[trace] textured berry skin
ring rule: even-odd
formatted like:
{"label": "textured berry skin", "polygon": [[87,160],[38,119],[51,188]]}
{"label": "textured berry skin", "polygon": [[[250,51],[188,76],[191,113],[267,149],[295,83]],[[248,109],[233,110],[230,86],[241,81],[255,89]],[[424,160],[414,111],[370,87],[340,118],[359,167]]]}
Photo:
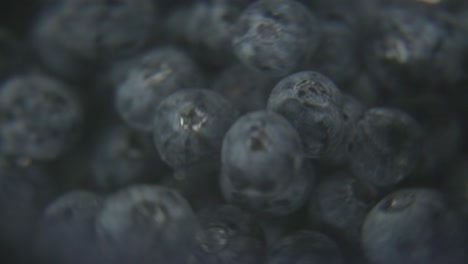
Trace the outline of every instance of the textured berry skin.
{"label": "textured berry skin", "polygon": [[238,263],[253,264],[264,263],[266,254],[266,248],[264,235],[263,231],[253,216],[231,205],[225,205],[202,211],[198,218],[201,226],[201,230],[197,235],[197,246],[193,254],[196,263],[217,264],[233,264]]}
{"label": "textured berry skin", "polygon": [[65,0],[55,4],[45,11],[39,19],[34,30],[35,47],[44,64],[53,72],[62,76],[73,79],[92,73],[98,64],[105,63],[121,57],[131,55],[146,45],[150,40],[155,29],[155,8],[153,0],[120,0],[116,1],[98,0]]}
{"label": "textured berry skin", "polygon": [[157,108],[160,102],[172,93],[185,88],[198,88],[202,86],[203,82],[203,76],[201,71],[195,62],[183,51],[173,47],[162,47],[147,52],[139,57],[132,67],[128,71],[127,76],[117,88],[116,92],[115,101],[116,108],[119,114],[127,124],[140,131],[150,132],[153,126],[153,119]]}
{"label": "textured berry skin", "polygon": [[318,23],[315,17],[307,7],[296,1],[292,0],[260,0],[249,5],[238,18],[236,32],[232,39],[233,48],[237,58],[247,66],[262,73],[280,76],[283,76],[296,70],[305,64],[318,45],[320,37],[320,31]]}
{"label": "textured berry skin", "polygon": [[325,235],[318,232],[307,230],[302,230],[286,237],[278,241],[269,251],[268,258],[266,263],[271,264],[303,263],[320,263],[341,264],[346,263],[337,244]]}
{"label": "textured berry skin", "polygon": [[83,116],[81,106],[75,94],[64,84],[45,75],[31,73],[14,76],[7,80],[0,89],[0,154],[42,160],[50,160],[58,157],[75,142],[80,133]]}
{"label": "textured berry skin", "polygon": [[273,112],[259,111],[245,115],[236,121],[229,130],[224,138],[221,155],[221,187],[223,194],[227,201],[238,205],[253,211],[276,215],[283,215],[291,213],[303,205],[314,177],[307,169],[302,150],[301,142],[297,133],[287,120]]}
{"label": "textured berry skin", "polygon": [[94,261],[96,245],[94,227],[95,216],[102,206],[102,198],[95,194],[87,191],[79,190],[75,190],[64,194],[48,205],[43,214],[40,225],[37,245],[39,252],[39,259],[40,263],[84,263],[88,261]]}
{"label": "textured berry skin", "polygon": [[307,157],[314,158],[327,158],[332,156],[338,145],[342,144],[344,123],[341,108],[343,104],[343,96],[341,92],[331,80],[323,74],[312,71],[304,71],[292,74],[282,79],[274,88],[269,96],[267,108],[284,116],[295,128],[299,133],[304,146],[304,151]]}
{"label": "textured berry skin", "polygon": [[152,185],[134,185],[119,191],[108,197],[96,219],[96,231],[105,258],[112,263],[152,263],[159,261],[169,263],[185,263],[192,248],[195,244],[195,235],[198,228],[196,217],[186,200],[176,191],[168,188]]}
{"label": "textured berry skin", "polygon": [[208,160],[214,161],[218,157],[224,135],[237,116],[237,112],[230,102],[216,92],[204,89],[186,89],[175,93],[163,100],[158,107],[154,121],[153,137],[155,145],[162,160],[174,168],[186,168],[201,162]]}
{"label": "textured berry skin", "polygon": [[192,1],[190,5],[179,8],[170,13],[166,23],[166,28],[167,34],[186,47],[191,50],[195,57],[204,64],[210,66],[219,66],[228,65],[236,60],[232,49],[231,40],[235,32],[237,19],[245,7],[249,4],[250,0],[210,0],[208,1]]}
{"label": "textured berry skin", "polygon": [[460,217],[452,212],[447,206],[441,194],[437,191],[429,189],[403,189],[387,196],[378,203],[367,216],[362,231],[362,243],[365,254],[371,263],[380,264],[400,263],[404,264],[409,263],[415,264],[424,263],[434,264],[439,263],[464,263],[466,259],[466,245],[467,239],[466,225]]}
{"label": "textured berry skin", "polygon": [[356,135],[350,146],[351,160],[351,169],[356,176],[368,184],[382,191],[386,191],[390,190],[409,178],[415,171],[418,166],[421,154],[421,146],[423,133],[418,123],[410,116],[404,112],[396,109],[388,108],[371,108],[366,111],[357,125],[357,130]]}
{"label": "textured berry skin", "polygon": [[343,172],[332,175],[315,188],[311,196],[308,209],[309,220],[315,225],[329,231],[340,240],[350,246],[352,246],[355,251],[359,249],[361,237],[361,227],[369,210],[372,208],[376,201],[375,192],[370,188],[352,177],[349,173]]}

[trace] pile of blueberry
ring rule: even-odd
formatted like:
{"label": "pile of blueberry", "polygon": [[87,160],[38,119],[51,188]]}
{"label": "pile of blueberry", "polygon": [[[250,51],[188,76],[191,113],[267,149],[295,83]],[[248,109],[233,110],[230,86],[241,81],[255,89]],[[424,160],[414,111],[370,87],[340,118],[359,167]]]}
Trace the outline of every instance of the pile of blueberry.
{"label": "pile of blueberry", "polygon": [[468,264],[468,77],[468,1],[461,0],[38,0],[34,1],[5,1],[1,4],[0,45],[0,263],[9,264],[353,264]]}

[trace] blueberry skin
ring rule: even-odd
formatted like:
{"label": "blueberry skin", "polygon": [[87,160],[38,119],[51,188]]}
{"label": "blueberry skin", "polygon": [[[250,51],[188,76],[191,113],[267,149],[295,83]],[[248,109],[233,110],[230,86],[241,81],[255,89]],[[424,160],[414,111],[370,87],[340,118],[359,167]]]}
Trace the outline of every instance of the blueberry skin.
{"label": "blueberry skin", "polygon": [[238,19],[236,32],[232,39],[232,43],[234,51],[238,59],[245,65],[265,74],[280,76],[284,76],[296,70],[305,64],[318,45],[320,36],[320,30],[318,22],[313,14],[308,8],[299,2],[292,0],[260,0],[249,5],[243,12]]}
{"label": "blueberry skin", "polygon": [[235,31],[237,19],[244,9],[251,1],[247,0],[211,0],[209,1],[194,1],[188,6],[184,6],[171,12],[166,22],[166,29],[167,33],[170,37],[183,44],[192,51],[197,60],[202,62],[207,65],[218,66],[228,65],[235,61],[235,57],[232,49],[231,40]]}
{"label": "blueberry skin", "polygon": [[95,216],[102,206],[102,198],[95,194],[84,190],[75,190],[64,194],[48,205],[44,212],[41,220],[38,238],[39,261],[42,263],[86,263],[86,261],[93,261],[93,257],[96,246],[94,227]]}
{"label": "blueberry skin", "polygon": [[97,64],[106,63],[115,59],[134,54],[149,42],[155,30],[156,8],[153,0],[122,0],[114,1],[100,0],[96,1],[88,0],[66,0],[56,4],[49,8],[45,9],[42,16],[37,21],[34,30],[35,47],[41,59],[48,69],[61,76],[72,79],[76,79],[92,73],[96,69]]}
{"label": "blueberry skin", "polygon": [[147,52],[140,57],[136,63],[132,66],[123,82],[119,84],[116,90],[115,101],[116,109],[119,114],[127,124],[138,130],[148,132],[152,130],[155,112],[160,102],[166,97],[172,93],[184,88],[199,87],[203,84],[203,75],[197,64],[183,51],[173,47],[162,47]]}
{"label": "blueberry skin", "polygon": [[236,207],[229,205],[224,205],[209,209],[201,212],[198,217],[201,227],[200,231],[197,235],[197,245],[193,253],[194,263],[219,264],[231,264],[238,263],[253,264],[264,263],[266,255],[266,249],[264,233],[254,217],[246,212]]}
{"label": "blueberry skin", "polygon": [[270,78],[263,75],[260,75],[241,64],[234,64],[221,72],[213,82],[212,89],[220,93],[232,101],[232,102],[239,110],[241,114],[243,114],[254,111],[258,111],[266,108],[268,96],[277,81],[277,78]]}
{"label": "blueberry skin", "polygon": [[465,263],[466,257],[466,225],[461,218],[448,208],[440,192],[430,189],[403,189],[389,195],[380,201],[367,216],[362,229],[362,243],[365,254],[371,263],[380,264],[400,263],[404,264],[409,263],[415,264],[422,263],[432,264],[441,263]]}
{"label": "blueberry skin", "polygon": [[226,134],[223,142],[221,156],[221,177],[220,182],[223,195],[227,201],[257,213],[264,213],[274,215],[286,215],[292,213],[304,204],[313,180],[313,175],[308,169],[305,162],[299,135],[286,119],[273,112],[259,111],[244,115],[235,122]]}
{"label": "blueberry skin", "polygon": [[224,135],[236,118],[237,112],[230,102],[216,92],[205,89],[187,89],[176,92],[169,96],[161,102],[156,112],[154,120],[153,137],[156,148],[162,160],[172,167],[180,169],[189,167],[201,162],[208,160],[212,162],[216,160],[219,153]]}
{"label": "blueberry skin", "polygon": [[355,136],[357,132],[357,124],[363,115],[366,108],[355,98],[347,94],[343,94],[343,103],[341,109],[341,113],[343,120],[343,136],[340,144],[336,146],[336,148],[333,153],[328,159],[327,161],[332,163],[336,165],[343,164],[348,164],[351,158],[350,155],[349,146],[353,143]]}
{"label": "blueberry skin", "polygon": [[346,131],[343,131],[344,125],[343,116],[341,112],[341,108],[343,104],[343,96],[341,92],[329,78],[319,72],[309,71],[304,71],[292,74],[282,79],[273,89],[268,100],[267,108],[284,116],[293,125],[300,135],[304,148],[305,155],[310,158],[327,158],[332,157],[335,150],[341,143],[343,136]]}
{"label": "blueberry skin", "polygon": [[0,89],[0,154],[40,160],[51,160],[57,158],[75,142],[79,137],[82,124],[83,115],[81,106],[75,94],[64,84],[45,75],[32,73],[13,76],[7,80]]}
{"label": "blueberry skin", "polygon": [[130,185],[137,182],[148,180],[152,178],[157,179],[163,171],[163,164],[159,159],[152,143],[151,135],[143,134],[128,127],[123,125],[116,125],[106,130],[99,138],[93,152],[91,162],[91,172],[94,185],[100,190],[105,191],[110,191]]}
{"label": "blueberry skin", "polygon": [[375,190],[356,179],[352,177],[349,172],[339,172],[332,175],[316,186],[311,196],[308,207],[308,215],[311,223],[317,226],[329,231],[341,241],[354,249],[359,248],[361,239],[361,227],[367,214],[377,201]]}
{"label": "blueberry skin", "polygon": [[319,263],[342,264],[345,262],[340,249],[336,243],[325,235],[311,230],[302,230],[286,237],[278,241],[269,251],[267,261],[266,263],[271,264],[303,263]]}
{"label": "blueberry skin", "polygon": [[373,27],[368,31],[372,32],[367,42],[366,51],[364,58],[369,72],[390,95],[396,97],[411,93],[421,93],[431,89],[437,89],[439,85],[448,86],[461,80],[464,76],[463,67],[464,50],[466,46],[466,34],[458,27],[457,23],[448,22],[455,19],[443,19],[450,15],[438,10],[431,12],[426,12],[421,8],[392,7],[384,9],[375,20],[370,22]]}
{"label": "blueberry skin", "polygon": [[191,249],[195,244],[195,236],[198,226],[196,217],[186,200],[176,190],[154,185],[140,185],[125,188],[109,196],[104,203],[103,208],[97,215],[96,224],[97,235],[103,251],[103,256],[106,256],[106,263],[159,263],[185,263],[189,255]]}
{"label": "blueberry skin", "polygon": [[418,123],[410,116],[404,112],[397,109],[380,107],[368,109],[358,123],[355,137],[350,146],[350,161],[351,169],[354,175],[371,186],[376,188],[383,192],[388,192],[404,181],[409,179],[414,173],[418,167],[421,155],[423,132]]}

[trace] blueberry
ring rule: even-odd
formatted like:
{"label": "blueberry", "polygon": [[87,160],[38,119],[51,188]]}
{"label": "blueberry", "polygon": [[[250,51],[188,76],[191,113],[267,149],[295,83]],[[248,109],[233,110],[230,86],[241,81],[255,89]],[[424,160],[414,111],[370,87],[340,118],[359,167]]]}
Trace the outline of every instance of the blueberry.
{"label": "blueberry", "polygon": [[342,143],[344,123],[343,116],[341,112],[341,108],[344,100],[341,92],[331,80],[323,74],[312,71],[302,71],[288,76],[284,78],[275,86],[270,95],[268,101],[268,109],[279,113],[289,120],[299,133],[304,146],[304,150],[307,157],[316,158],[328,158],[333,157],[333,154],[338,145]]}
{"label": "blueberry", "polygon": [[341,241],[353,248],[353,250],[359,249],[361,238],[361,227],[368,212],[376,202],[376,193],[372,188],[354,178],[347,172],[339,172],[330,176],[318,185],[315,189],[310,198],[308,212],[311,223],[331,233]]}
{"label": "blueberry", "polygon": [[305,263],[319,263],[342,264],[345,262],[340,249],[336,243],[325,235],[315,231],[307,230],[302,230],[302,231],[294,233],[278,241],[269,251],[267,263],[270,264]]}
{"label": "blueberry", "polygon": [[343,104],[341,108],[343,123],[343,137],[340,144],[336,146],[336,149],[329,159],[331,161],[336,165],[350,162],[349,161],[350,159],[349,145],[353,143],[357,128],[357,124],[363,115],[365,111],[365,107],[357,100],[353,97],[347,94],[343,94]]}
{"label": "blueberry", "polygon": [[466,237],[466,226],[462,219],[448,208],[441,194],[437,191],[429,189],[404,189],[391,194],[386,197],[377,204],[367,216],[362,231],[362,242],[364,251],[370,262],[375,264],[398,263],[404,264],[409,263],[415,264],[420,263],[432,264],[441,263],[464,263],[466,259],[465,253]]}
{"label": "blueberry", "polygon": [[103,255],[107,257],[104,263],[156,263],[160,262],[171,263],[185,263],[189,255],[191,249],[195,244],[195,234],[198,227],[196,217],[185,199],[177,192],[171,189],[154,185],[133,185],[117,192],[108,197],[104,203],[103,208],[97,215],[96,224],[97,236],[103,251]]}
{"label": "blueberry", "polygon": [[227,201],[253,211],[276,215],[283,215],[291,213],[303,205],[308,194],[314,176],[309,172],[305,162],[300,139],[298,134],[288,121],[274,112],[259,111],[244,115],[234,123],[227,133],[223,141],[221,156],[221,188],[224,196]]}
{"label": "blueberry", "polygon": [[93,193],[81,190],[75,190],[64,194],[48,205],[44,212],[41,222],[38,243],[40,258],[41,263],[83,263],[86,261],[92,261],[92,257],[96,246],[94,235],[94,223],[95,217],[102,205],[102,199]]}
{"label": "blueberry", "polygon": [[186,89],[174,93],[163,100],[158,107],[154,120],[154,124],[153,135],[155,144],[161,159],[173,168],[186,168],[207,160],[211,161],[215,161],[220,152],[223,137],[225,133],[236,118],[237,112],[229,101],[217,93],[206,89]]}
{"label": "blueberry", "polygon": [[165,170],[161,163],[153,146],[151,136],[134,130],[122,125],[118,125],[106,130],[104,134],[99,138],[93,152],[91,164],[91,171],[94,183],[99,190],[110,191],[138,182],[160,178]]}
{"label": "blueberry", "polygon": [[12,77],[6,81],[0,89],[0,154],[42,160],[50,160],[58,157],[77,140],[81,128],[83,116],[82,110],[76,96],[67,85],[44,75],[38,74],[20,74]]}
{"label": "blueberry", "polygon": [[221,72],[214,81],[212,85],[212,89],[222,94],[232,101],[235,106],[239,109],[241,113],[245,113],[264,109],[266,106],[269,93],[277,80],[274,78],[269,78],[252,71],[241,64],[234,64]]}
{"label": "blueberry", "polygon": [[447,15],[442,12],[426,12],[421,8],[392,7],[383,10],[375,20],[370,23],[374,26],[368,31],[372,33],[367,42],[365,57],[367,68],[371,74],[388,93],[394,97],[414,93],[419,93],[436,88],[441,85],[448,85],[460,81],[463,77],[464,59],[461,55],[466,44],[465,35],[455,23],[447,22],[443,17]]}
{"label": "blueberry", "polygon": [[290,0],[259,0],[249,5],[242,13],[238,19],[236,27],[236,33],[232,39],[233,48],[238,59],[247,66],[252,68],[262,73],[280,76],[286,75],[304,66],[308,59],[315,50],[319,43],[320,33],[318,22],[313,13],[305,6],[298,1]]}
{"label": "blueberry", "polygon": [[198,218],[201,226],[201,230],[197,235],[197,245],[194,251],[193,256],[195,263],[218,264],[225,264],[238,263],[253,264],[264,263],[266,254],[265,241],[263,231],[253,216],[233,206],[225,205],[201,212]]}
{"label": "blueberry", "polygon": [[391,108],[385,108],[381,107],[368,109],[358,123],[356,134],[353,141],[349,146],[351,157],[351,169],[356,176],[365,182],[383,192],[389,191],[404,181],[409,179],[414,174],[420,160],[423,133],[419,125],[413,118],[403,111]]}
{"label": "blueberry", "polygon": [[166,27],[169,35],[187,46],[189,50],[192,50],[197,59],[205,64],[216,66],[221,65],[227,65],[235,60],[231,44],[231,40],[236,27],[236,22],[241,12],[250,1],[248,0],[212,0],[208,1],[193,1],[191,5],[182,7],[170,13],[166,23]]}
{"label": "blueberry", "polygon": [[185,88],[201,87],[203,81],[203,77],[201,71],[193,60],[181,50],[171,47],[162,47],[147,52],[140,57],[136,63],[132,66],[125,79],[118,87],[116,91],[115,104],[118,112],[126,123],[139,130],[148,132],[152,130],[155,112],[159,104],[165,97],[178,90]]}
{"label": "blueberry", "polygon": [[96,1],[82,0],[64,0],[45,10],[38,20],[34,29],[35,46],[41,59],[48,68],[55,73],[68,78],[76,79],[94,72],[98,64],[106,63],[115,59],[133,54],[149,42],[155,29],[155,8],[153,0],[110,0],[100,0]]}

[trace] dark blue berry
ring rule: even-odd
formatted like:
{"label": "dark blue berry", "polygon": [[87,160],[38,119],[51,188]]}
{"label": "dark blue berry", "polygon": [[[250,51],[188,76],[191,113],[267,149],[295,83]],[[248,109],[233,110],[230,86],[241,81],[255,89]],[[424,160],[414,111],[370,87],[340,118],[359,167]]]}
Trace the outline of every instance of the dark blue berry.
{"label": "dark blue berry", "polygon": [[298,1],[290,0],[259,0],[249,5],[242,13],[238,19],[236,27],[236,33],[232,40],[234,50],[239,60],[247,66],[252,68],[262,73],[280,76],[286,75],[304,66],[318,45],[320,37],[320,31],[317,19],[313,13],[305,6]]}
{"label": "dark blue berry", "polygon": [[187,55],[183,51],[173,47],[162,47],[150,51],[140,56],[133,64],[130,68],[125,78],[116,90],[115,104],[118,112],[125,122],[136,129],[149,132],[153,126],[153,119],[157,108],[160,102],[172,93],[181,89],[188,88],[199,88],[203,82],[203,76],[200,70],[194,61]]}
{"label": "dark blue berry", "polygon": [[135,185],[121,190],[107,198],[102,209],[97,215],[96,224],[96,230],[103,256],[105,261],[100,263],[157,263],[161,262],[178,264],[187,261],[190,251],[195,244],[195,234],[198,227],[196,217],[185,199],[177,192],[168,188],[151,185]]}
{"label": "dark blue berry", "polygon": [[186,168],[207,160],[214,161],[219,155],[224,134],[235,120],[237,113],[230,102],[217,93],[209,90],[201,89],[186,89],[172,94],[161,102],[156,112],[154,123],[153,135],[155,144],[161,159],[174,168]]}
{"label": "dark blue berry", "polygon": [[372,108],[367,110],[357,124],[357,129],[355,137],[349,146],[351,168],[355,176],[372,186],[384,192],[392,189],[412,176],[418,167],[418,163],[420,160],[423,134],[419,125],[411,116],[400,110],[389,108]]}
{"label": "dark blue berry", "polygon": [[170,13],[166,23],[167,32],[171,37],[185,45],[194,55],[197,59],[205,64],[214,66],[221,65],[226,65],[233,62],[235,59],[231,44],[231,40],[235,31],[237,19],[245,7],[251,1],[247,0],[212,0],[208,1],[194,1],[188,6],[177,9]]}
{"label": "dark blue berry", "polygon": [[343,96],[341,92],[329,78],[320,73],[312,71],[303,71],[288,76],[284,78],[275,86],[270,95],[268,101],[268,109],[277,112],[285,117],[296,129],[300,135],[303,143],[306,156],[314,158],[328,158],[332,157],[337,148],[342,142],[344,131],[344,118],[341,112],[343,101]]}
{"label": "dark blue berry", "polygon": [[238,263],[253,264],[264,263],[266,254],[265,241],[263,231],[253,216],[233,206],[226,205],[206,210],[201,212],[198,218],[202,229],[197,233],[197,245],[194,251],[193,256],[195,263],[218,264],[231,264]]}
{"label": "dark blue berry", "polygon": [[67,85],[42,74],[31,73],[14,76],[7,80],[0,89],[0,154],[42,160],[48,160],[57,158],[74,143],[79,136],[83,117],[81,106],[76,97]]}
{"label": "dark blue berry", "polygon": [[223,194],[227,201],[256,212],[261,212],[276,215],[283,215],[292,213],[304,204],[313,180],[313,175],[307,169],[299,136],[293,127],[281,116],[273,112],[259,111],[245,115],[236,121],[226,134],[223,143],[221,155],[222,164],[221,171],[221,186]]}
{"label": "dark blue berry", "polygon": [[460,263],[466,262],[466,225],[461,218],[447,207],[441,193],[430,189],[404,189],[391,194],[386,197],[377,204],[368,215],[364,223],[362,233],[362,243],[365,254],[371,263],[380,264],[409,263],[413,264]]}
{"label": "dark blue berry", "polygon": [[91,73],[96,70],[97,64],[106,63],[115,59],[135,53],[149,42],[155,32],[155,8],[153,0],[100,0],[96,1],[82,0],[65,0],[55,4],[45,10],[35,26],[34,33],[36,48],[41,59],[48,68],[55,73],[65,77],[75,79]]}
{"label": "dark blue berry", "polygon": [[93,257],[96,249],[96,245],[94,229],[94,223],[95,217],[102,205],[102,198],[90,192],[81,190],[73,190],[61,196],[47,206],[42,217],[37,245],[41,263],[84,263],[87,261],[93,261]]}
{"label": "dark blue berry", "polygon": [[361,237],[361,227],[368,212],[376,202],[376,193],[368,186],[354,178],[348,172],[340,172],[333,175],[322,182],[315,188],[311,196],[308,210],[309,218],[312,224],[330,232],[341,241],[350,246],[355,250],[359,249]]}

